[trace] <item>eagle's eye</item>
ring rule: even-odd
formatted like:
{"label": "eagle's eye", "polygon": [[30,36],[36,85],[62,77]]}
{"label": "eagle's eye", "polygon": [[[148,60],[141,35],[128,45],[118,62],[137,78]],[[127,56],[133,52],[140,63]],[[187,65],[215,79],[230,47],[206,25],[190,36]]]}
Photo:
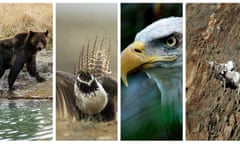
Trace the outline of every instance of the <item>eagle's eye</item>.
{"label": "eagle's eye", "polygon": [[142,51],[136,48],[133,50],[138,53],[142,53]]}
{"label": "eagle's eye", "polygon": [[171,36],[167,38],[165,42],[168,47],[172,48],[172,47],[176,46],[177,42],[177,40],[175,36]]}

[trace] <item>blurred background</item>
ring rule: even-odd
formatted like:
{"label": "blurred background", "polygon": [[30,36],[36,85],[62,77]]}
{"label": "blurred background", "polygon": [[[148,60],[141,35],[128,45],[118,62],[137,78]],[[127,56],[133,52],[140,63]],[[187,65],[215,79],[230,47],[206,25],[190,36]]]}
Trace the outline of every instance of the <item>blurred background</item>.
{"label": "blurred background", "polygon": [[[89,4],[85,3],[66,4],[62,3],[60,4],[56,4],[56,70],[59,70],[71,73],[75,72],[74,71],[74,64],[78,63],[80,52],[84,45],[86,54],[86,48],[89,42],[90,49],[92,49],[96,36],[98,37],[97,46],[99,46],[103,38],[105,38],[103,47],[109,48],[109,44],[111,48],[110,55],[110,68],[112,71],[112,77],[117,80],[117,55],[118,51],[117,46],[117,4],[109,4],[101,3],[97,4],[93,3]],[[117,121],[105,122],[96,122],[76,121],[57,119],[56,126],[56,138],[59,140],[87,140],[106,139],[117,140]]]}
{"label": "blurred background", "polygon": [[56,49],[56,69],[64,71],[73,73],[74,69],[74,63],[78,61],[79,53],[83,45],[87,46],[89,40],[90,48],[94,41],[97,35],[100,41],[104,36],[107,46],[110,41],[111,47],[111,68],[113,72],[113,76],[117,79],[117,4],[89,4],[83,3],[81,4],[57,4],[56,9],[56,24],[57,22],[56,31],[56,36],[57,40]]}
{"label": "blurred background", "polygon": [[178,3],[174,4],[174,3],[169,4],[167,3],[162,4],[158,3],[150,4],[152,3],[146,4],[148,3],[142,4],[131,4],[123,3],[125,4],[121,4],[121,50],[122,50],[128,46],[132,41],[133,43],[136,33],[138,32],[144,28],[148,25],[161,18],[174,16],[178,16],[181,17],[182,15],[182,4]]}
{"label": "blurred background", "polygon": [[44,32],[47,30],[49,31],[48,38],[48,49],[52,49],[52,26],[53,28],[52,21],[53,14],[52,11],[52,4],[48,4],[38,3],[35,4],[31,3],[7,3],[3,4],[0,4],[0,20],[1,18],[0,27],[0,39],[12,36],[18,33],[32,31],[39,31]]}

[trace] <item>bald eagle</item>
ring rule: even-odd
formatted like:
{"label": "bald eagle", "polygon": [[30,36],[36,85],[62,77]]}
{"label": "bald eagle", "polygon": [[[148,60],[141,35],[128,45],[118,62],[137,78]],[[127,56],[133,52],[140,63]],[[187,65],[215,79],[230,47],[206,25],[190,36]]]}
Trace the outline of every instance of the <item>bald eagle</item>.
{"label": "bald eagle", "polygon": [[122,139],[168,139],[177,140],[182,139],[182,17],[170,17],[168,18],[160,19],[145,28],[136,35],[134,42],[121,52],[121,77],[122,81],[121,98],[121,133]]}
{"label": "bald eagle", "polygon": [[79,56],[79,60],[76,72],[75,71],[76,68],[74,68],[74,74],[69,73],[61,71],[57,71],[56,84],[56,109],[58,118],[67,119],[74,119],[79,120],[92,118],[89,120],[108,121],[112,120],[115,118],[117,94],[117,82],[111,77],[110,62],[110,46],[108,50],[104,45],[104,38],[98,46],[97,36],[91,49],[88,43],[86,53],[84,46]]}

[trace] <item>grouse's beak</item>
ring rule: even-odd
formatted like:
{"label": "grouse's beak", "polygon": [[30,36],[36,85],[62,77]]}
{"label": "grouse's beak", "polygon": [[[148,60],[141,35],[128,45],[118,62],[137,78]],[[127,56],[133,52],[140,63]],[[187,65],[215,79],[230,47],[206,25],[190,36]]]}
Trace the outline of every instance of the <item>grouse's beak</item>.
{"label": "grouse's beak", "polygon": [[139,41],[136,41],[128,46],[126,49],[124,49],[121,55],[121,78],[125,86],[128,87],[127,76],[128,73],[141,69],[146,69],[152,67],[153,67],[153,63],[157,62],[166,61],[173,61],[177,59],[177,56],[175,55],[171,56],[167,56],[151,55],[152,56],[145,55],[145,48],[143,43]]}

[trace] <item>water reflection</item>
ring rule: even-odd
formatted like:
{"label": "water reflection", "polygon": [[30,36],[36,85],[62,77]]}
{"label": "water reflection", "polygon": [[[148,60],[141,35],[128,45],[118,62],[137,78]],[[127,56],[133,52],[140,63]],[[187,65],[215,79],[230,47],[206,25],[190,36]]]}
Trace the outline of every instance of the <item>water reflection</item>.
{"label": "water reflection", "polygon": [[51,140],[52,138],[52,101],[50,100],[16,100],[0,99],[0,140]]}

